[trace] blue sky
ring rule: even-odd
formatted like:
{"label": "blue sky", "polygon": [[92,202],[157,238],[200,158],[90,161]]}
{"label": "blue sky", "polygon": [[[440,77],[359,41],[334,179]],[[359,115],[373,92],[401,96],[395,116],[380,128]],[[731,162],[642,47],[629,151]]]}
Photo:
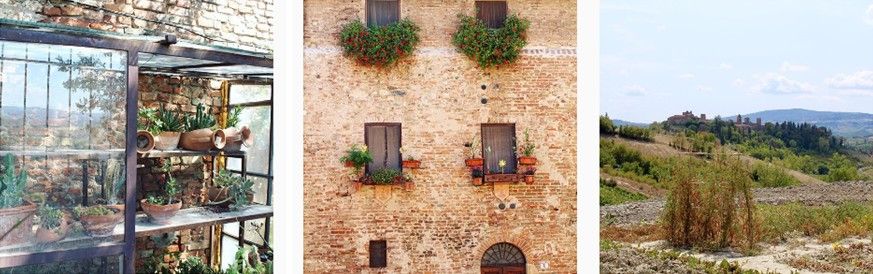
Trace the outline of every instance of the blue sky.
{"label": "blue sky", "polygon": [[605,0],[601,2],[601,111],[614,118],[638,122],[652,122],[688,110],[713,116],[717,115],[728,116],[772,109],[799,108],[835,111],[873,112],[873,0],[855,1],[799,0],[741,1],[627,1]]}

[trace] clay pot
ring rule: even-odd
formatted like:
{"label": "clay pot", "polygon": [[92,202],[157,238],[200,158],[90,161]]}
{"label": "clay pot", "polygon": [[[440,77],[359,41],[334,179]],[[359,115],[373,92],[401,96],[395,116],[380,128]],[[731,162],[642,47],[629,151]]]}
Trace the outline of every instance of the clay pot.
{"label": "clay pot", "polygon": [[[215,147],[214,132],[210,129],[200,129],[188,132],[185,132],[180,135],[179,146],[184,149],[190,150],[201,151],[208,151]],[[221,144],[222,148],[225,144]],[[219,141],[223,143],[223,140]]]}
{"label": "clay pot", "polygon": [[481,186],[483,183],[483,178],[481,177],[475,177],[477,178],[472,178],[472,184],[475,186]]}
{"label": "clay pot", "polygon": [[537,161],[537,158],[533,157],[522,156],[518,158],[518,164],[521,165],[536,165]]}
{"label": "clay pot", "polygon": [[138,153],[145,153],[153,149],[156,145],[154,136],[150,132],[143,130],[138,130],[136,138],[136,149]]}
{"label": "clay pot", "polygon": [[206,196],[207,202],[216,202],[221,201],[226,199],[228,195],[228,189],[214,186],[211,186],[206,189]]}
{"label": "clay pot", "polygon": [[467,166],[468,167],[472,168],[476,167],[480,167],[484,165],[484,159],[482,158],[469,158],[471,159],[466,159],[465,162]]}
{"label": "clay pot", "polygon": [[216,148],[229,152],[237,152],[241,150],[243,145],[249,147],[253,145],[253,136],[250,129],[246,126],[239,128],[229,128],[218,130],[214,133],[214,140]]}
{"label": "clay pot", "polygon": [[25,201],[24,205],[16,207],[0,209],[0,237],[2,237],[4,233],[8,233],[0,242],[0,246],[6,246],[27,243],[32,239],[32,228],[33,224],[32,217],[36,210],[37,209],[35,205],[29,202]]}
{"label": "clay pot", "polygon": [[405,160],[403,161],[402,162],[402,167],[404,168],[413,169],[417,169],[420,167],[421,161],[417,160]]}
{"label": "clay pot", "polygon": [[355,190],[355,191],[359,191],[362,187],[363,186],[363,182],[359,181],[355,181],[353,182],[353,186]]}
{"label": "clay pot", "polygon": [[106,206],[114,212],[114,213],[106,215],[100,215],[78,216],[88,234],[92,236],[104,236],[112,234],[116,226],[124,221],[124,205],[111,205],[113,206]]}
{"label": "clay pot", "polygon": [[348,168],[353,168],[354,166],[354,162],[350,161],[345,161],[344,164],[345,167]]}
{"label": "clay pot", "polygon": [[534,182],[534,175],[525,175],[524,178],[524,182],[529,185],[533,184]]}
{"label": "clay pot", "polygon": [[181,201],[172,204],[166,205],[157,205],[148,203],[145,198],[139,202],[145,214],[149,217],[150,222],[157,224],[168,224],[174,215],[180,210],[182,205]]}
{"label": "clay pot", "polygon": [[411,181],[405,181],[403,184],[404,190],[408,191],[412,191],[414,188],[414,183]]}
{"label": "clay pot", "polygon": [[155,137],[155,148],[161,150],[173,150],[178,149],[181,133],[179,132],[170,132],[166,131],[161,133]]}
{"label": "clay pot", "polygon": [[65,238],[68,231],[68,219],[66,215],[62,213],[59,226],[54,229],[47,229],[40,225],[36,232],[36,241],[39,243],[53,243]]}

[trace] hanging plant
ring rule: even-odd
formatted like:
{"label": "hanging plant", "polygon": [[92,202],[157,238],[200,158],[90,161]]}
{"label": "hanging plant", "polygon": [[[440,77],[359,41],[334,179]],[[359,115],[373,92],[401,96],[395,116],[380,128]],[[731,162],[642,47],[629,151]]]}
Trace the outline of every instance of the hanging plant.
{"label": "hanging plant", "polygon": [[508,16],[504,23],[503,27],[494,29],[487,27],[484,22],[473,17],[459,14],[460,24],[458,31],[453,35],[453,43],[466,55],[477,62],[479,67],[485,68],[513,62],[517,59],[522,49],[526,44],[526,37],[525,33],[529,26],[529,21],[521,18],[515,15]]}
{"label": "hanging plant", "polygon": [[402,57],[412,54],[419,41],[419,37],[417,32],[421,29],[410,20],[403,19],[394,23],[383,26],[370,28],[366,26],[361,22],[356,20],[344,25],[340,33],[340,43],[346,56],[353,58],[360,64],[379,66],[387,66],[392,64]]}

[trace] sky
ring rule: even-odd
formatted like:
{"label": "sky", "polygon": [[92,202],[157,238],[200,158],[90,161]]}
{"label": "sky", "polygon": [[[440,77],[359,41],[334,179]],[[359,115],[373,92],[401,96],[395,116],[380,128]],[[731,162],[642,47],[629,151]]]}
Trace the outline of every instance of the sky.
{"label": "sky", "polygon": [[684,0],[678,1],[655,1],[603,0],[601,4],[601,45],[601,111],[612,118],[645,123],[664,120],[671,115],[690,110],[697,114],[730,116],[774,109],[801,108],[816,110],[862,112],[873,113],[873,1],[796,0],[752,1],[745,0],[717,1]]}

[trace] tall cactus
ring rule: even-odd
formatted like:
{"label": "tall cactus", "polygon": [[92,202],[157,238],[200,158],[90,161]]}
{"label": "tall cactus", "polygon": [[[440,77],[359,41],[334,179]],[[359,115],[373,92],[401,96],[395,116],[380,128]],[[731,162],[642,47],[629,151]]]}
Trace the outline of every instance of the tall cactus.
{"label": "tall cactus", "polygon": [[196,112],[194,116],[185,116],[185,130],[190,131],[207,128],[212,128],[215,124],[215,118],[206,111],[206,107],[202,103],[198,103]]}
{"label": "tall cactus", "polygon": [[10,153],[4,157],[2,176],[0,176],[0,208],[10,208],[22,205],[24,201],[23,196],[25,190],[27,179],[27,174],[25,170],[20,171],[18,175],[14,174],[15,166],[15,157]]}

